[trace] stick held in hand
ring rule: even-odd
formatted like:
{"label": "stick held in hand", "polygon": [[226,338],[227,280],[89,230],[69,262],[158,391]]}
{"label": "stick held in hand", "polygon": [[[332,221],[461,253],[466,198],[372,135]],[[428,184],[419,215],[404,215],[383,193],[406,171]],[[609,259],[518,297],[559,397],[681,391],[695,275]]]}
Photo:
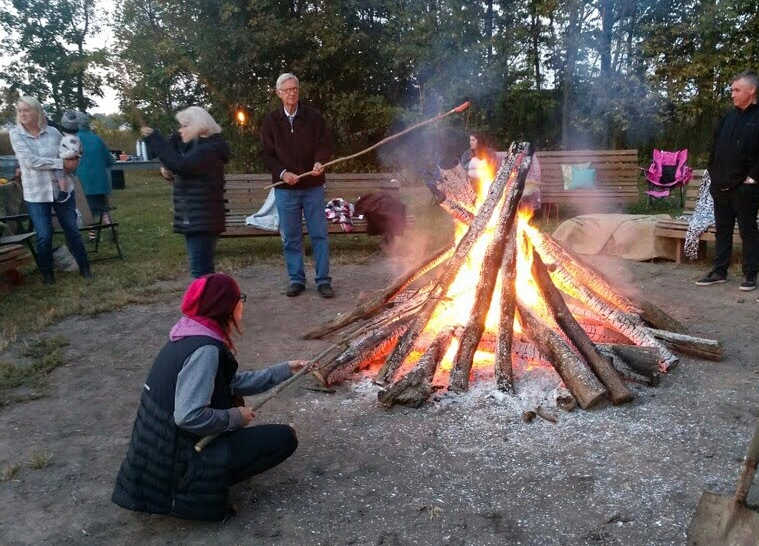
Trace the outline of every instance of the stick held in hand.
{"label": "stick held in hand", "polygon": [[[395,134],[391,135],[368,147],[360,151],[348,156],[338,158],[322,165],[323,170],[337,163],[349,160],[362,155],[384,144],[420,127],[433,123],[455,113],[461,113],[470,107],[471,101],[467,101],[446,112],[439,114],[434,117],[415,124]],[[309,171],[296,176],[296,181],[306,176],[315,175],[314,171]],[[264,187],[268,189],[276,187],[285,183],[283,180]]]}

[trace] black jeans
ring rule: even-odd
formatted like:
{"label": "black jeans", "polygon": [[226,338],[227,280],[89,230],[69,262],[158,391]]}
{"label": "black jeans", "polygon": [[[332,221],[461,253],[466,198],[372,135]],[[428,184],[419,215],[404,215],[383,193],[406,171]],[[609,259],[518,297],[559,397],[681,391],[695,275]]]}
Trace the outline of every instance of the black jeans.
{"label": "black jeans", "polygon": [[252,427],[244,428],[223,436],[223,441],[229,442],[232,455],[232,464],[228,472],[228,484],[231,485],[246,480],[254,475],[261,473],[279,464],[289,457],[296,449],[298,444],[295,432],[292,428],[286,425],[261,425]]}
{"label": "black jeans", "polygon": [[197,278],[215,272],[214,263],[214,257],[217,239],[217,235],[205,233],[190,233],[185,235],[187,252],[189,261],[190,273],[193,278]]}
{"label": "black jeans", "polygon": [[737,220],[743,248],[743,265],[742,269],[744,276],[756,275],[759,270],[759,232],[757,228],[757,213],[759,209],[759,184],[748,185],[744,183],[733,189],[726,191],[715,190],[712,194],[714,201],[714,209],[716,233],[716,252],[713,271],[726,276],[732,251],[733,233],[736,220]]}

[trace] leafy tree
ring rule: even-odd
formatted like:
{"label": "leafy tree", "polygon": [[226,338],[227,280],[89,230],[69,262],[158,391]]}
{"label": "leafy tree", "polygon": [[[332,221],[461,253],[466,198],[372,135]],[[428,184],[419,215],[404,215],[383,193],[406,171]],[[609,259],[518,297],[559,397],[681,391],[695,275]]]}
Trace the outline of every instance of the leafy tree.
{"label": "leafy tree", "polygon": [[91,96],[102,96],[102,79],[93,69],[106,63],[106,53],[101,49],[89,49],[85,47],[86,38],[96,31],[98,23],[94,13],[94,0],[4,0],[0,17],[0,26],[7,37],[5,44],[8,60],[3,67],[4,73],[3,78],[12,90],[37,97],[42,103],[52,103],[54,119],[59,119],[65,109],[73,108],[84,110],[94,105]]}

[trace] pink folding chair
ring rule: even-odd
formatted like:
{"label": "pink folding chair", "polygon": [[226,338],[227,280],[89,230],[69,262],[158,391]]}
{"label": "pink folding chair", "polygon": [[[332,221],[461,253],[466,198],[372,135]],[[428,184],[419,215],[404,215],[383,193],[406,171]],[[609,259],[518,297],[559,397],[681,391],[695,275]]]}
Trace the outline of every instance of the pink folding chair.
{"label": "pink folding chair", "polygon": [[692,177],[692,169],[687,166],[688,150],[684,149],[672,152],[654,149],[652,163],[645,173],[649,186],[647,193],[649,201],[653,198],[659,199],[669,197],[673,189],[679,188],[681,205],[684,206],[684,193],[683,189],[688,183]]}

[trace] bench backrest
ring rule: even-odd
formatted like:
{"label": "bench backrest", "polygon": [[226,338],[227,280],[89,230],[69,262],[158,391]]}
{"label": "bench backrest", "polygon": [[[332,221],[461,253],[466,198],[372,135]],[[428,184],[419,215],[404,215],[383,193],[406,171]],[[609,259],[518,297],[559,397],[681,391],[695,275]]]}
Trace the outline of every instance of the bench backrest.
{"label": "bench backrest", "polygon": [[[246,174],[226,174],[225,179],[225,188],[224,192],[227,215],[250,214],[258,210],[267,197],[269,190],[264,188],[272,183],[270,174],[248,173]],[[396,194],[400,191],[400,182],[394,178],[394,173],[346,173],[332,174],[328,173],[325,191],[327,200],[340,197],[354,203],[359,196],[376,191],[384,191]]]}
{"label": "bench backrest", "polygon": [[[638,154],[636,149],[627,149],[623,150],[603,150],[537,151],[536,155],[539,161],[541,170],[541,200],[547,203],[564,201],[568,197],[592,197],[594,193],[600,196],[611,196],[625,202],[635,201],[639,198],[638,184],[641,174],[638,164]],[[561,165],[587,163],[596,171],[596,189],[565,190]]]}

